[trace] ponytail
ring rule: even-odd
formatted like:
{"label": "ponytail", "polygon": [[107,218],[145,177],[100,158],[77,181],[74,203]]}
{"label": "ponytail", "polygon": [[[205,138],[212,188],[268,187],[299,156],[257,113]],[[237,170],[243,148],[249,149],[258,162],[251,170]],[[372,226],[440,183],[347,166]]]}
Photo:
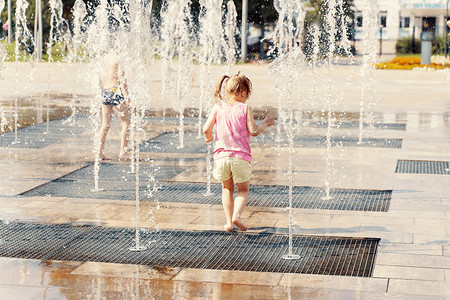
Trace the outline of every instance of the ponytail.
{"label": "ponytail", "polygon": [[219,81],[216,87],[216,89],[214,95],[215,102],[222,101],[220,100],[224,101],[226,100],[223,96],[221,92],[224,81],[230,77],[226,75],[223,75]]}
{"label": "ponytail", "polygon": [[[222,90],[224,87],[224,91],[228,97],[229,94],[235,95],[242,94],[247,98],[251,95],[252,91],[252,84],[250,80],[244,75],[239,71],[237,74],[230,77],[226,75],[223,75],[217,84],[214,95],[214,99],[216,103],[222,101],[227,102],[227,98],[222,94]],[[227,82],[224,81],[227,80]]]}

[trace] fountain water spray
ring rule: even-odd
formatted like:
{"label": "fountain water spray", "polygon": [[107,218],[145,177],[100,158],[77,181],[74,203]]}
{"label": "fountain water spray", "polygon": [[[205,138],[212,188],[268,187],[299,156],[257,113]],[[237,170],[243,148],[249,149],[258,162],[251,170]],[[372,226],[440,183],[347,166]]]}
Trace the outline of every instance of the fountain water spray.
{"label": "fountain water spray", "polygon": [[[198,139],[202,136],[203,111],[209,111],[211,108],[211,102],[210,91],[213,91],[214,83],[213,78],[219,78],[219,76],[212,76],[211,64],[215,64],[220,65],[224,56],[228,61],[227,52],[228,47],[224,37],[224,32],[222,26],[217,26],[217,24],[222,24],[222,7],[220,1],[212,0],[200,0],[201,12],[199,19],[200,26],[199,37],[199,42],[202,48],[198,58],[200,65],[200,97],[198,121]],[[207,189],[203,196],[210,196],[214,194],[211,191],[211,184],[212,168],[211,159],[212,145],[208,142],[207,149],[206,163],[207,177]],[[233,56],[231,49],[228,53]],[[231,9],[230,13],[232,13],[232,6],[230,3]],[[204,103],[207,103],[204,109]]]}
{"label": "fountain water spray", "polygon": [[16,5],[15,18],[16,18],[15,41],[15,79],[16,85],[14,107],[14,140],[13,144],[19,143],[17,134],[18,126],[18,92],[19,78],[18,71],[19,57],[23,57],[19,50],[20,45],[23,45],[27,51],[29,46],[33,44],[33,39],[32,35],[27,26],[26,11],[28,7],[28,3],[24,0],[17,0]]}
{"label": "fountain water spray", "polygon": [[215,83],[213,78],[217,78],[220,76],[212,76],[211,64],[215,64],[220,65],[226,54],[227,47],[222,26],[218,26],[217,24],[222,24],[222,7],[220,1],[212,0],[200,0],[201,10],[199,20],[200,25],[199,36],[199,43],[202,47],[198,56],[198,60],[200,64],[200,97],[198,121],[198,138],[202,136],[203,111],[209,111],[211,107],[211,100],[210,91],[212,91]]}
{"label": "fountain water spray", "polygon": [[[34,73],[36,70],[36,66],[37,60],[36,55],[31,55],[30,58],[29,63],[30,61],[31,70],[29,75],[27,75],[27,77],[30,81],[31,90],[29,95],[29,99],[30,103],[33,103],[34,86],[33,81],[34,83]],[[39,116],[41,115],[41,110],[39,106],[41,105],[41,96],[39,100],[35,102],[36,106],[36,120],[39,120]]]}
{"label": "fountain water spray", "polygon": [[43,38],[42,34],[43,34],[42,10],[42,0],[35,0],[35,11],[34,32],[34,57],[37,61],[42,60],[42,56]]}
{"label": "fountain water spray", "polygon": [[[162,5],[161,10],[161,22],[162,22],[160,30],[161,32],[161,37],[163,41],[159,54],[161,58],[161,77],[162,75],[161,84],[162,82],[161,91],[161,96],[163,104],[163,122],[165,122],[166,108],[168,101],[173,108],[173,101],[174,95],[172,94],[174,90],[173,84],[174,84],[170,74],[171,69],[170,68],[174,56],[172,44],[173,40],[172,34],[173,28],[176,23],[175,19],[177,15],[177,9],[178,9],[176,5],[169,5],[169,2],[165,1]],[[176,1],[172,3],[177,4]]]}
{"label": "fountain water spray", "polygon": [[81,0],[76,0],[74,5],[72,9],[73,17],[72,23],[73,27],[72,47],[73,57],[73,62],[78,62],[79,57],[79,51],[82,44],[84,40],[83,29],[86,25],[84,21],[87,15],[86,4]]}
{"label": "fountain water spray", "polygon": [[[309,56],[311,63],[313,79],[313,87],[312,100],[317,102],[317,70],[318,60],[321,52],[325,54],[325,67],[327,67],[328,81],[325,99],[324,108],[321,113],[326,116],[327,122],[326,141],[325,164],[326,165],[324,183],[325,196],[322,199],[328,200],[333,198],[330,194],[331,188],[331,178],[336,172],[332,158],[331,148],[333,128],[340,126],[336,121],[336,109],[344,97],[344,90],[350,83],[351,75],[346,78],[346,84],[341,86],[342,88],[338,95],[333,95],[334,83],[334,65],[336,62],[336,57],[338,52],[346,56],[349,62],[353,63],[352,59],[353,55],[351,52],[351,45],[348,39],[347,20],[344,9],[345,9],[343,0],[329,0],[324,2],[320,10],[322,16],[324,27],[323,33],[315,23],[309,29],[309,38],[311,46]],[[339,45],[335,42],[339,39]]]}
{"label": "fountain water spray", "polygon": [[[7,54],[6,48],[2,43],[0,46],[0,80],[3,79],[4,64]],[[0,15],[5,5],[5,1],[4,0],[0,0]]]}
{"label": "fountain water spray", "polygon": [[[161,34],[163,41],[163,46],[161,50],[161,56],[163,60],[162,67],[163,82],[162,94],[164,104],[167,90],[166,86],[173,86],[173,95],[169,98],[175,100],[171,107],[178,107],[179,121],[179,148],[184,148],[184,103],[189,96],[190,85],[192,74],[192,64],[194,56],[192,41],[193,40],[192,33],[193,29],[190,11],[190,0],[177,0],[175,1],[166,1],[163,6],[161,13],[162,23],[161,30]],[[175,70],[176,75],[176,79],[172,81],[170,71],[171,69]]]}
{"label": "fountain water spray", "polygon": [[[6,47],[2,44],[0,44],[0,80],[3,80],[3,74],[5,67],[4,68],[4,63],[7,57],[7,52]],[[0,132],[4,132],[5,131],[5,127],[8,123],[6,119],[4,110],[0,101]],[[5,5],[5,1],[4,0],[0,0],[0,13],[1,13]]]}
{"label": "fountain water spray", "polygon": [[227,62],[227,73],[230,74],[232,68],[236,62],[236,52],[237,46],[235,37],[239,32],[236,25],[237,17],[237,13],[235,4],[233,0],[229,0],[227,3],[227,10],[225,18],[226,20],[225,24],[225,28],[226,48],[225,47]]}
{"label": "fountain water spray", "polygon": [[[144,56],[144,46],[148,40],[147,38],[150,34],[148,30],[150,30],[147,7],[135,0],[131,0],[129,4],[130,12],[130,30],[127,35],[127,49],[134,49],[126,52],[128,61],[125,65],[129,67],[127,74],[135,74],[130,81],[129,90],[129,94],[132,111],[132,123],[134,147],[135,181],[136,179],[136,219],[135,246],[128,249],[131,251],[143,251],[148,248],[140,243],[140,200],[139,196],[140,178],[140,153],[139,149],[140,141],[140,133],[144,131],[141,126],[145,115],[146,105],[145,101],[148,97],[149,92],[146,88],[149,84],[146,76],[141,76],[146,73],[142,64]],[[136,39],[132,41],[132,36]]]}
{"label": "fountain water spray", "polygon": [[284,84],[285,80],[292,80],[292,76],[283,72],[291,67],[294,75],[298,72],[292,64],[303,63],[304,58],[298,57],[302,61],[296,61],[297,55],[302,55],[300,50],[301,38],[305,14],[303,3],[293,0],[275,0],[274,6],[278,13],[278,19],[272,35],[275,44],[268,53],[277,53],[277,59],[271,65],[271,71],[276,77],[276,88],[279,93],[278,102],[278,109],[277,132],[276,141],[279,149],[281,143],[282,129],[289,122],[289,117],[293,108],[292,103],[284,100],[286,96],[292,97],[292,86],[288,88],[288,85]]}
{"label": "fountain water spray", "polygon": [[[147,199],[152,199],[152,201],[156,203],[154,206],[149,206],[149,210],[148,210],[146,223],[148,224],[148,227],[154,227],[154,231],[157,233],[161,233],[159,228],[159,224],[156,219],[155,214],[155,210],[159,210],[161,208],[160,201],[158,197],[154,198],[154,193],[159,190],[160,184],[157,179],[155,175],[159,171],[160,167],[155,166],[153,158],[148,162],[150,162],[153,170],[150,172],[146,187],[146,193]],[[158,239],[152,239],[148,243],[156,242]]]}
{"label": "fountain water spray", "polygon": [[50,132],[49,131],[49,118],[50,86],[51,62],[53,62],[52,51],[53,43],[55,43],[62,40],[62,30],[65,26],[67,30],[66,22],[62,16],[63,12],[63,5],[61,0],[49,0],[50,12],[51,10],[50,27],[49,40],[47,46],[48,61],[47,96],[46,121],[46,133]]}
{"label": "fountain water spray", "polygon": [[[102,0],[95,10],[95,16],[88,27],[86,39],[87,44],[86,51],[87,58],[92,62],[93,72],[100,79],[105,71],[105,64],[109,60],[118,66],[119,85],[118,89],[128,93],[123,95],[130,100],[131,122],[131,133],[129,139],[131,143],[131,173],[135,175],[136,221],[135,246],[128,250],[133,251],[139,251],[146,250],[145,246],[140,245],[140,201],[139,188],[141,179],[139,146],[143,131],[142,126],[149,96],[149,80],[144,68],[145,53],[150,34],[150,29],[148,15],[149,8],[136,0],[125,1],[127,2],[111,3]],[[95,158],[94,173],[94,191],[101,191],[98,186],[99,174],[99,142],[100,114],[102,98],[99,82],[94,82],[97,96],[91,100],[91,118],[95,132],[93,133]]]}
{"label": "fountain water spray", "polygon": [[[2,76],[4,69],[4,60],[5,62],[7,56],[7,52],[5,47],[2,43],[0,46],[0,80],[4,80],[3,75]],[[0,103],[0,132],[5,132],[5,128],[8,124],[2,104]],[[1,13],[1,9],[0,11]]]}
{"label": "fountain water spray", "polygon": [[134,132],[133,137],[134,135],[134,143],[136,148],[134,152],[135,177],[136,184],[135,185],[135,201],[136,205],[135,216],[136,220],[135,227],[135,243],[134,247],[129,248],[130,251],[142,251],[147,250],[147,246],[141,245],[140,240],[140,198],[139,194],[140,184],[140,160],[139,143],[140,137],[139,133],[140,129],[139,123],[140,125],[139,116],[140,116],[138,107],[133,107],[132,112],[132,121],[134,124],[132,127]]}
{"label": "fountain water spray", "polygon": [[337,48],[336,41],[338,31],[336,16],[339,8],[341,8],[339,0],[327,0],[322,8],[325,15],[326,32],[326,42],[327,48],[326,57],[328,72],[328,89],[326,97],[327,122],[326,143],[326,148],[325,159],[326,167],[324,184],[325,192],[325,196],[321,199],[330,200],[334,198],[330,195],[331,187],[331,178],[333,174],[333,164],[331,150],[332,145],[331,141],[333,130],[336,122],[336,118],[333,112],[339,101],[340,97],[333,97],[332,91],[333,89],[333,78],[335,58],[335,52]]}
{"label": "fountain water spray", "polygon": [[91,83],[96,92],[95,97],[91,97],[90,106],[90,120],[92,121],[93,137],[93,151],[95,155],[94,170],[94,188],[90,191],[95,192],[103,191],[103,189],[99,188],[99,172],[100,166],[99,155],[99,145],[101,117],[101,109],[102,97],[100,87],[98,83],[103,74],[103,57],[107,50],[109,33],[107,9],[106,0],[100,1],[95,11],[95,16],[87,29],[86,44],[85,48],[87,57],[92,64],[91,69],[98,81],[93,80]]}
{"label": "fountain water spray", "polygon": [[345,0],[337,0],[338,15],[338,19],[340,26],[341,31],[340,38],[340,44],[339,42],[340,47],[344,52],[345,56],[353,63],[353,54],[351,50],[351,42],[348,37],[349,33],[347,25],[349,23],[347,15],[345,14],[344,1]]}
{"label": "fountain water spray", "polygon": [[[359,137],[358,144],[363,144],[363,131],[365,115],[365,104],[367,103],[367,111],[371,113],[371,107],[374,103],[373,98],[373,87],[375,83],[374,74],[374,67],[371,65],[376,62],[377,42],[377,23],[378,5],[376,0],[369,0],[365,2],[366,6],[363,10],[363,15],[364,23],[362,44],[363,54],[361,69],[362,84],[361,87],[360,112],[359,125]],[[369,124],[373,125],[373,115],[369,120]]]}
{"label": "fountain water spray", "polygon": [[310,27],[309,31],[311,36],[312,36],[311,40],[312,50],[311,57],[312,79],[312,96],[311,101],[315,103],[316,103],[318,99],[317,98],[318,91],[317,78],[318,60],[320,48],[320,38],[321,32],[319,27],[317,24],[314,24]]}
{"label": "fountain water spray", "polygon": [[[276,88],[279,93],[277,129],[278,145],[280,145],[283,127],[289,142],[288,174],[289,184],[289,207],[287,208],[289,212],[289,241],[288,254],[283,256],[283,260],[300,259],[300,256],[293,254],[292,248],[293,236],[293,228],[295,221],[292,208],[293,202],[293,166],[294,140],[298,130],[298,123],[294,119],[294,95],[300,96],[302,94],[297,91],[304,66],[305,59],[299,40],[303,27],[305,14],[303,3],[291,0],[284,0],[282,1],[275,1],[274,5],[279,14],[278,21],[273,34],[275,42],[274,47],[271,51],[278,53],[278,57],[270,64],[269,68],[270,74],[275,77]],[[300,109],[300,100],[298,105]]]}
{"label": "fountain water spray", "polygon": [[[86,8],[86,4],[81,0],[76,0],[72,9],[73,18],[72,21],[73,34],[71,40],[71,46],[69,49],[68,61],[70,66],[77,64],[82,56],[81,47],[85,39],[84,37],[83,30],[86,26],[84,21],[86,17],[87,13]],[[71,123],[75,121],[76,111],[75,103],[77,102],[78,96],[76,92],[78,86],[77,81],[79,80],[80,76],[79,68],[78,67],[76,75],[73,75],[75,83],[72,86],[72,97],[69,106],[71,113],[69,117],[66,121],[67,123]]]}

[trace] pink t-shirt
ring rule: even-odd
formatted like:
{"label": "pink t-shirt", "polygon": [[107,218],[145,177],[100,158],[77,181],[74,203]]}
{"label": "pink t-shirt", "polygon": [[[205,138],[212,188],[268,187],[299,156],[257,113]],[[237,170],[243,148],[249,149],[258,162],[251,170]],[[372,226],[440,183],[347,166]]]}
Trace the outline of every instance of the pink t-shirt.
{"label": "pink t-shirt", "polygon": [[221,103],[217,103],[215,109],[215,119],[216,125],[214,159],[218,159],[224,157],[236,157],[251,162],[250,134],[249,134],[247,126],[247,109],[248,105],[244,103],[237,103],[231,104]]}

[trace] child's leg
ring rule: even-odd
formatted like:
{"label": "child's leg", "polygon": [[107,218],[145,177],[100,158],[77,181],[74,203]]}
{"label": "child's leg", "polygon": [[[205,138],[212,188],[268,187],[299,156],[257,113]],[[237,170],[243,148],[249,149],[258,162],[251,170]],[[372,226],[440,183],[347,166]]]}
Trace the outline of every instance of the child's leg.
{"label": "child's leg", "polygon": [[233,212],[232,219],[233,224],[237,226],[239,230],[244,231],[248,230],[247,229],[247,228],[242,222],[240,219],[242,213],[247,203],[249,194],[249,185],[250,181],[246,181],[246,182],[236,184],[237,188],[237,194],[235,199],[234,208]]}
{"label": "child's leg", "polygon": [[111,122],[113,109],[111,105],[102,105],[102,123],[100,131],[99,142],[99,159],[111,159],[105,155],[104,152],[105,143],[107,134],[109,130]]}
{"label": "child's leg", "polygon": [[126,150],[125,150],[128,144],[128,139],[130,120],[130,116],[128,106],[125,102],[115,107],[116,111],[117,114],[121,123],[122,128],[121,137],[121,143],[119,155],[119,159],[125,159],[126,157]]}
{"label": "child's leg", "polygon": [[233,222],[232,224],[232,219],[234,207],[233,195],[234,191],[234,182],[232,178],[222,182],[222,202],[225,213],[226,219],[226,225],[224,225],[225,230],[228,231],[232,231],[234,227]]}

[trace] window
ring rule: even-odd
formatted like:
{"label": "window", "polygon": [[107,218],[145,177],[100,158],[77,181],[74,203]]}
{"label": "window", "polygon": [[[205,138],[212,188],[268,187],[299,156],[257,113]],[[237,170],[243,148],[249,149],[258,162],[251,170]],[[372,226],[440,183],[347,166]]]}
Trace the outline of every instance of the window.
{"label": "window", "polygon": [[362,16],[358,16],[357,19],[357,27],[362,27],[363,25],[363,18]]}
{"label": "window", "polygon": [[379,14],[379,25],[384,28],[387,27],[387,12],[385,11],[381,11]]}
{"label": "window", "polygon": [[400,17],[400,28],[409,28],[410,26],[410,17]]}
{"label": "window", "polygon": [[362,27],[363,25],[363,20],[362,13],[363,12],[359,11],[358,12],[357,11],[355,15],[356,19],[356,26],[358,27]]}
{"label": "window", "polygon": [[410,26],[410,17],[405,17],[404,20],[404,28],[409,28]]}

